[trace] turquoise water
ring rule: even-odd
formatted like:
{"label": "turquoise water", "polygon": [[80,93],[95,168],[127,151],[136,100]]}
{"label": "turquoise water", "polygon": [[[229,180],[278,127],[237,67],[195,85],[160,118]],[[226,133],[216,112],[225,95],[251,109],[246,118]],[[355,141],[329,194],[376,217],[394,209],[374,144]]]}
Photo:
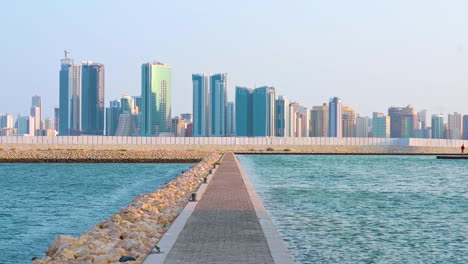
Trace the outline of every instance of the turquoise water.
{"label": "turquoise water", "polygon": [[272,217],[278,229],[298,263],[468,263],[468,160],[437,160],[432,156],[386,156],[254,155],[240,155],[239,159]]}
{"label": "turquoise water", "polygon": [[134,197],[140,194],[150,192],[177,176],[181,171],[189,168],[194,164],[0,164],[0,183],[1,188],[0,203],[0,263],[7,264],[29,263],[33,256],[43,257],[45,251],[58,234],[66,234],[77,236],[100,221],[105,219],[130,203]]}

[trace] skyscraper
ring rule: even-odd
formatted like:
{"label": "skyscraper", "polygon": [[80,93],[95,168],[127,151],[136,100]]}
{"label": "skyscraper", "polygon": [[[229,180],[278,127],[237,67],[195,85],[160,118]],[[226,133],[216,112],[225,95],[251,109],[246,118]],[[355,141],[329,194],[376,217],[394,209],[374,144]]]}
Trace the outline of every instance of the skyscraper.
{"label": "skyscraper", "polygon": [[415,132],[418,128],[418,116],[415,110],[409,105],[407,107],[401,108],[400,117],[400,137],[403,138],[411,138],[415,136]]}
{"label": "skyscraper", "polygon": [[310,129],[311,121],[310,115],[310,111],[307,107],[303,106],[298,103],[294,103],[296,104],[295,108],[296,116],[295,122],[296,121],[295,129],[296,131],[295,136],[298,137],[309,137],[311,133]]}
{"label": "skyscraper", "polygon": [[209,85],[209,79],[207,74],[192,74],[193,92],[193,137],[204,137],[209,136],[209,111],[210,113],[209,100],[210,102],[208,83]]}
{"label": "skyscraper", "polygon": [[328,137],[328,133],[329,113],[329,108],[325,102],[322,106],[314,106],[311,111],[312,134],[311,136],[314,137]]}
{"label": "skyscraper", "polygon": [[290,100],[283,96],[279,96],[276,102],[275,117],[276,115],[275,126],[276,124],[275,136],[280,137],[291,137],[291,131],[290,110],[289,106],[290,104]]}
{"label": "skyscraper", "polygon": [[373,133],[373,137],[378,138],[389,138],[391,135],[391,118],[390,116],[386,116],[382,113],[373,112],[373,117],[372,122],[373,126],[372,129]]}
{"label": "skyscraper", "polygon": [[18,116],[16,122],[15,126],[17,129],[17,135],[24,136],[34,136],[34,121],[35,123],[34,117],[30,116]]}
{"label": "skyscraper", "polygon": [[253,136],[253,90],[248,88],[242,87],[236,87],[235,116],[236,114],[236,135],[239,137],[249,137]]}
{"label": "skyscraper", "polygon": [[104,65],[90,61],[82,61],[82,112],[81,116],[82,120],[82,130],[83,134],[92,135],[104,135]]}
{"label": "skyscraper", "polygon": [[434,114],[433,116],[432,114],[431,126],[432,134],[432,138],[437,139],[443,139],[444,137],[445,132],[444,123],[444,116],[441,114]]}
{"label": "skyscraper", "polygon": [[229,102],[227,103],[226,114],[226,136],[230,137],[234,137],[236,136],[235,121],[235,106],[234,102]]}
{"label": "skyscraper", "polygon": [[81,89],[81,66],[74,64],[73,59],[68,58],[69,53],[65,50],[65,58],[61,60],[60,81],[59,109],[60,109],[59,135],[64,135],[79,134],[81,127],[80,120],[81,122],[81,103],[80,99]]}
{"label": "skyscraper", "polygon": [[390,128],[390,137],[393,138],[400,138],[401,136],[401,119],[402,107],[390,107],[388,110],[388,116],[390,116],[390,121],[391,123]]}
{"label": "skyscraper", "polygon": [[355,123],[356,115],[355,111],[352,107],[348,106],[343,106],[342,109],[342,136],[345,137],[354,137]]}
{"label": "skyscraper", "polygon": [[221,74],[215,74],[210,76],[210,128],[210,136],[225,136],[226,125],[226,121],[225,117],[226,113],[227,95],[227,73]]}
{"label": "skyscraper", "polygon": [[106,135],[109,136],[115,136],[118,127],[119,119],[121,113],[120,106],[120,101],[118,100],[113,100],[115,101],[110,101],[110,105],[106,110]]}
{"label": "skyscraper", "polygon": [[182,118],[186,121],[187,124],[189,124],[193,122],[193,115],[190,113],[183,113],[179,116]]}
{"label": "skyscraper", "polygon": [[59,130],[60,116],[59,118],[60,114],[60,109],[57,107],[55,107],[54,110],[54,129],[58,131]]}
{"label": "skyscraper", "polygon": [[418,114],[418,119],[421,124],[421,130],[424,130],[428,128],[429,124],[429,118],[428,111],[426,110],[421,110]]}
{"label": "skyscraper", "polygon": [[342,100],[337,97],[335,97],[330,99],[329,106],[329,137],[342,137]]}
{"label": "skyscraper", "polygon": [[168,64],[157,62],[152,63],[146,63],[141,65],[142,77],[142,90],[141,129],[141,136],[166,136],[171,134],[172,123],[171,116],[171,69]]}
{"label": "skyscraper", "polygon": [[265,137],[266,136],[274,136],[275,124],[274,125],[275,114],[274,110],[275,106],[275,89],[272,87],[264,86],[255,89],[253,93],[253,136]]}
{"label": "skyscraper", "polygon": [[463,138],[464,140],[468,140],[468,115],[464,115],[463,118]]}
{"label": "skyscraper", "polygon": [[0,114],[0,128],[13,128],[14,126],[14,119],[13,115],[7,114],[3,114],[5,115]]}
{"label": "skyscraper", "polygon": [[123,95],[121,99],[120,98],[121,109],[121,113],[132,114],[136,113],[135,112],[135,103],[134,98],[128,95]]}
{"label": "skyscraper", "polygon": [[41,97],[37,95],[36,95],[32,97],[32,99],[30,115],[34,117],[34,123],[30,125],[34,126],[33,127],[32,130],[34,131],[34,135],[39,135],[39,134],[41,127],[42,114],[41,101]]}
{"label": "skyscraper", "polygon": [[463,122],[462,115],[459,113],[455,112],[454,114],[448,114],[448,139],[462,139],[463,131]]}
{"label": "skyscraper", "polygon": [[355,137],[366,138],[368,137],[369,119],[369,117],[362,117],[358,115],[356,118],[355,133],[354,135]]}

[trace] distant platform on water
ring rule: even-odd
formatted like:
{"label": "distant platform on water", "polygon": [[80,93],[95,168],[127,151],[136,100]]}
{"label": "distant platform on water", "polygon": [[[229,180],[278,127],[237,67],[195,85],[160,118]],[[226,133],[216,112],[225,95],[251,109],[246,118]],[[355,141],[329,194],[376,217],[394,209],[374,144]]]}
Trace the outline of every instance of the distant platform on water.
{"label": "distant platform on water", "polygon": [[464,155],[460,154],[458,155],[439,155],[438,154],[437,159],[468,159],[468,155]]}

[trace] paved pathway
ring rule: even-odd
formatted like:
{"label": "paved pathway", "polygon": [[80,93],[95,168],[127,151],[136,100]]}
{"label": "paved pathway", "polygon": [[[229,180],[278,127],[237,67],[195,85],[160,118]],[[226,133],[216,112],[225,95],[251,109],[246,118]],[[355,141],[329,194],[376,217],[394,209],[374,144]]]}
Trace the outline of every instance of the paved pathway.
{"label": "paved pathway", "polygon": [[220,166],[216,171],[214,176],[202,198],[199,202],[173,247],[169,253],[164,263],[170,264],[175,263],[274,263],[268,245],[246,188],[241,176],[240,170],[232,153],[226,153]]}

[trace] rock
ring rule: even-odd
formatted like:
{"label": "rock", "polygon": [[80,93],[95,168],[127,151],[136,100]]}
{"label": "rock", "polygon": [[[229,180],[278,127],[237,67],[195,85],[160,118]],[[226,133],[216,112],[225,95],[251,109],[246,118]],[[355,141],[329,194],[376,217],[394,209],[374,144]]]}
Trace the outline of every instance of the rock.
{"label": "rock", "polygon": [[47,249],[46,253],[46,257],[47,256],[51,257],[55,255],[59,248],[72,243],[76,241],[78,239],[68,235],[59,235],[54,241],[51,246]]}

